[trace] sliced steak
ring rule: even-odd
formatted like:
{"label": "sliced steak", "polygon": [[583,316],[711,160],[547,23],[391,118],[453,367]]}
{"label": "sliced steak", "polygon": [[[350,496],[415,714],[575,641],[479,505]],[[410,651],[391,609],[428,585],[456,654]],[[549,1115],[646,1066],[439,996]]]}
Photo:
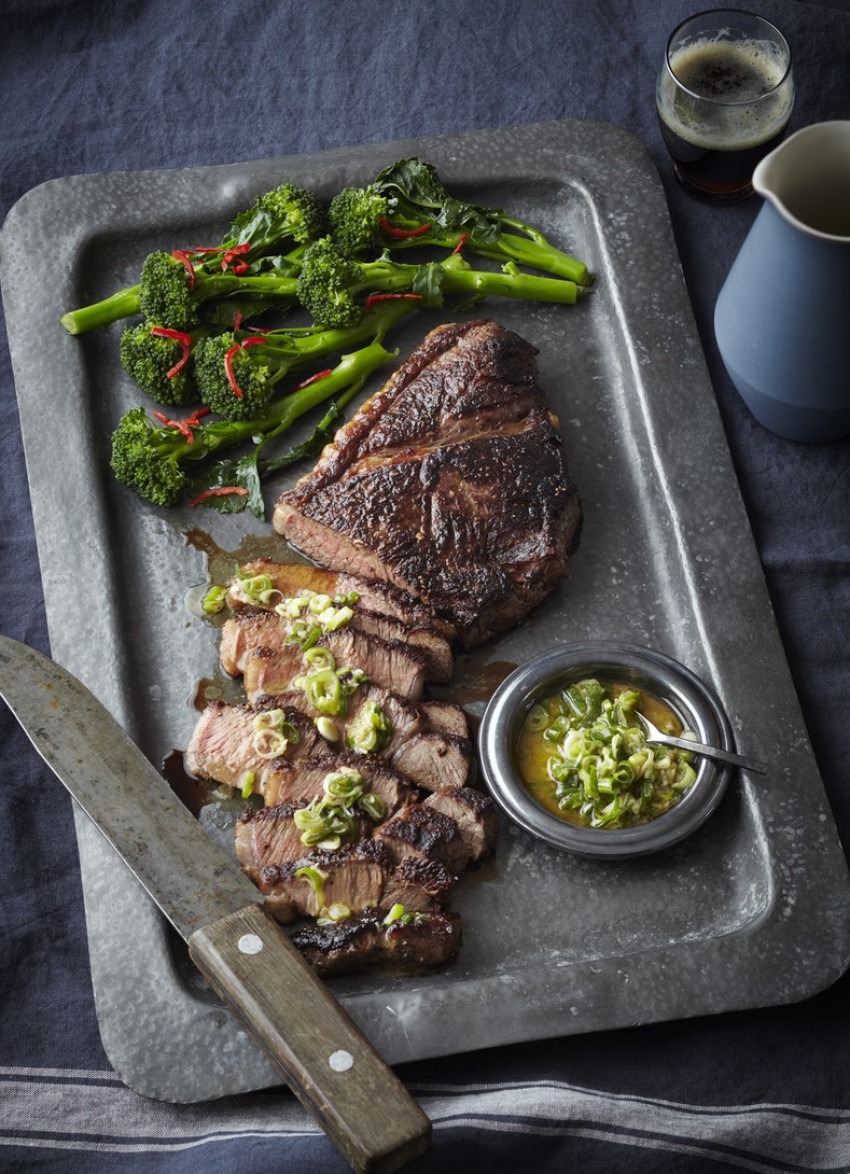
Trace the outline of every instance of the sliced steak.
{"label": "sliced steak", "polygon": [[[388,616],[412,627],[430,627],[446,635],[446,625],[433,616],[419,599],[383,580],[371,581],[304,563],[281,563],[266,559],[251,560],[239,569],[242,575],[268,575],[274,591],[279,592],[281,599],[294,597],[307,590],[332,596],[346,596],[356,592],[358,606],[371,612]],[[257,610],[262,606],[240,590],[240,580],[238,576],[231,584],[227,597],[228,604],[234,610],[242,609]]]}
{"label": "sliced steak", "polygon": [[491,853],[497,840],[499,829],[499,818],[497,809],[491,797],[471,787],[444,788],[434,792],[425,799],[423,806],[438,811],[451,818],[457,827],[463,841],[468,862],[477,862]]}
{"label": "sliced steak", "polygon": [[298,929],[289,936],[291,941],[315,970],[324,977],[364,970],[389,963],[405,968],[433,967],[450,961],[458,951],[462,937],[460,915],[448,912],[415,915],[411,920],[397,920],[387,927],[381,914],[370,911],[348,917],[334,924],[310,925]]}
{"label": "sliced steak", "polygon": [[381,614],[356,605],[350,627],[389,642],[400,642],[418,650],[426,659],[426,681],[437,684],[449,683],[453,675],[454,661],[450,643],[433,628],[420,624],[405,623],[391,616]]}
{"label": "sliced steak", "polygon": [[[384,761],[408,780],[431,791],[444,786],[461,786],[468,780],[472,761],[472,747],[468,738],[447,733],[435,727],[430,718],[430,705],[411,702],[388,691],[368,686],[358,689],[349,699],[347,715],[331,718],[339,733],[339,737],[332,750],[346,746],[346,733],[357,720],[363,706],[372,702],[379,704],[392,723],[392,731],[387,746],[373,757]],[[276,703],[287,710],[294,709],[312,719],[316,713],[303,691],[295,690],[265,700],[267,704]],[[442,706],[437,711],[445,718],[445,711]]]}
{"label": "sliced steak", "polygon": [[394,868],[383,844],[367,838],[350,847],[331,852],[314,851],[297,860],[278,865],[266,865],[250,860],[245,871],[265,895],[268,909],[279,921],[286,923],[301,918],[316,918],[323,908],[342,903],[355,913],[368,909],[390,910],[395,903],[403,904],[407,913],[438,911],[449,898],[455,878],[436,861],[407,860]]}
{"label": "sliced steak", "polygon": [[267,759],[258,752],[255,718],[276,706],[272,705],[242,706],[213,702],[206,706],[196,724],[183,760],[190,774],[237,789],[244,787],[249,771],[254,775],[253,791],[263,794],[280,762],[293,760],[302,756],[318,756],[330,753],[329,745],[317,732],[311,720],[291,707],[284,710],[287,722],[294,728],[298,740],[290,743],[279,758]]}
{"label": "sliced steak", "polygon": [[416,793],[412,784],[383,762],[368,755],[355,755],[349,751],[314,758],[304,757],[276,762],[266,781],[264,796],[267,805],[272,806],[285,802],[308,802],[322,795],[324,781],[329,775],[345,770],[355,770],[363,780],[364,790],[376,793],[384,802],[388,818],[405,805],[415,799]]}
{"label": "sliced steak", "polygon": [[434,792],[446,787],[463,787],[469,779],[472,763],[472,748],[468,739],[427,729],[404,741],[393,753],[390,760],[395,770],[429,792]]}
{"label": "sliced steak", "polygon": [[365,580],[382,580],[416,598],[468,647],[514,625],[544,598],[567,572],[567,559],[580,525],[581,507],[564,458],[561,437],[536,380],[535,350],[530,344],[488,319],[442,326],[432,332],[379,392],[371,397],[325,449],[314,469],[279,498],[273,517],[274,528],[306,555],[330,570]]}
{"label": "sliced steak", "polygon": [[451,874],[458,875],[463,871],[468,859],[463,839],[454,820],[442,812],[421,804],[411,804],[375,829],[374,835],[386,848],[392,860],[400,864],[406,857],[414,856],[442,863]]}
{"label": "sliced steak", "polygon": [[457,878],[439,862],[412,855],[406,857],[393,869],[387,873],[381,900],[381,908],[389,910],[396,904],[402,905],[406,912],[430,912],[447,904]]}
{"label": "sliced steak", "polygon": [[[244,615],[225,622],[222,644],[230,650],[237,642],[230,637],[234,627],[238,629],[242,638],[238,643],[242,655],[227,662],[242,666],[244,690],[249,701],[286,692],[306,670],[302,648],[298,644],[286,643],[286,624],[281,620],[276,628],[268,615],[254,616]],[[314,646],[327,648],[333,655],[338,669],[348,667],[361,669],[372,684],[415,700],[421,698],[424,690],[426,671],[426,658],[415,649],[398,642],[391,643],[345,627],[319,637]],[[267,645],[264,640],[274,641]]]}

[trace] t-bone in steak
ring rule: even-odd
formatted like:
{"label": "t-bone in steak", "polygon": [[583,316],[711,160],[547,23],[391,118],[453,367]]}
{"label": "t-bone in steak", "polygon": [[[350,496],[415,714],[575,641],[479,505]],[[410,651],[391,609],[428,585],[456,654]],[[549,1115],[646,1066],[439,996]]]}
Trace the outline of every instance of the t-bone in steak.
{"label": "t-bone in steak", "polygon": [[274,528],[321,567],[371,580],[386,581],[420,599],[464,646],[471,646],[513,626],[541,601],[567,572],[567,561],[580,527],[581,506],[567,467],[558,427],[536,379],[535,347],[489,319],[440,326],[431,332],[379,392],[372,396],[327,446],[314,469],[280,497],[273,516]]}

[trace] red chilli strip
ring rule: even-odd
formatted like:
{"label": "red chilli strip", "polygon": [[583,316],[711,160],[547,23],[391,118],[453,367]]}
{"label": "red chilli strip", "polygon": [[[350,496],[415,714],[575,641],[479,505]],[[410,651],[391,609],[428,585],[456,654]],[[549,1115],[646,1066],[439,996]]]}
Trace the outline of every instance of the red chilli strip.
{"label": "red chilli strip", "polygon": [[189,445],[194,442],[193,427],[199,427],[200,417],[210,414],[210,409],[205,406],[194,411],[190,416],[183,420],[174,420],[169,418],[164,414],[156,410],[152,410],[152,415],[166,426],[176,428],[184,437]]}
{"label": "red chilli strip", "polygon": [[419,236],[424,234],[430,230],[431,224],[427,222],[413,230],[406,230],[394,227],[385,216],[380,219],[380,226],[386,234],[394,239],[401,240]]}
{"label": "red chilli strip", "polygon": [[456,246],[449,255],[452,256],[461,254],[469,235],[465,232],[460,238]]}
{"label": "red chilli strip", "polygon": [[206,490],[198,495],[187,504],[193,508],[211,497],[234,495],[248,496],[248,491],[246,488],[237,486],[225,486],[221,487],[214,487]]}
{"label": "red chilli strip", "polygon": [[172,339],[180,343],[182,350],[181,358],[166,374],[166,378],[173,379],[187,363],[190,356],[192,340],[189,334],[171,329],[153,326],[150,332],[152,336]]}
{"label": "red chilli strip", "polygon": [[184,250],[173,250],[171,255],[183,264],[187,272],[189,279],[189,288],[194,290],[195,284],[195,272],[191,260],[192,251]]}
{"label": "red chilli strip", "polygon": [[225,252],[221,264],[222,271],[227,271],[229,268],[234,274],[239,275],[246,272],[249,267],[246,261],[240,261],[236,262],[236,258],[250,252],[251,245],[246,242],[226,251]]}
{"label": "red chilli strip", "polygon": [[403,299],[422,300],[422,295],[411,293],[377,293],[368,296],[364,304],[364,308],[368,310],[376,302],[388,300]]}
{"label": "red chilli strip", "polygon": [[238,351],[252,345],[263,344],[267,344],[267,338],[260,336],[244,340],[240,343],[235,343],[226,353],[224,359],[224,365],[227,378],[230,385],[235,394],[239,399],[243,398],[243,393],[236,380],[232,365],[233,358]]}
{"label": "red chilli strip", "polygon": [[326,369],[309,377],[300,383],[293,387],[292,392],[296,392],[332,374],[332,369]]}

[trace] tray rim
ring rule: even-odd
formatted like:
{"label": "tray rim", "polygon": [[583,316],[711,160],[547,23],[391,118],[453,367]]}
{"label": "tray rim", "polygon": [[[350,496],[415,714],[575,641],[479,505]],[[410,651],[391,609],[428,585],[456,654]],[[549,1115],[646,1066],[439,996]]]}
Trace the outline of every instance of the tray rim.
{"label": "tray rim", "polygon": [[[146,176],[160,183],[166,177],[180,185],[189,180],[194,181],[201,173],[207,180],[225,183],[230,177],[241,180],[248,174],[273,166],[282,171],[322,163],[353,164],[354,157],[371,156],[396,158],[403,154],[418,152],[424,155],[451,154],[453,147],[468,149],[471,144],[509,142],[512,135],[538,136],[540,143],[540,168],[546,176],[558,168],[557,156],[565,157],[567,147],[574,147],[578,141],[584,148],[592,136],[604,138],[608,146],[628,154],[644,168],[646,174],[648,215],[654,231],[659,233],[664,252],[664,264],[672,266],[676,286],[677,309],[696,343],[697,369],[690,371],[690,378],[697,384],[704,399],[710,395],[709,413],[722,439],[719,416],[695,328],[672,236],[666,205],[660,183],[643,145],[630,133],[606,123],[566,120],[562,122],[538,124],[530,127],[512,127],[470,132],[460,135],[429,136],[392,143],[368,143],[339,148],[308,155],[283,156],[273,160],[258,160],[205,167],[158,169],[141,172],[106,172],[49,180],[28,192],[10,210],[0,237],[0,274],[3,278],[3,294],[7,307],[7,317],[16,383],[18,389],[25,389],[37,374],[20,356],[26,351],[28,330],[20,322],[15,309],[20,284],[16,277],[16,229],[19,222],[39,215],[40,194],[59,192],[77,198],[82,192],[108,190],[114,193]],[[101,1021],[101,992],[105,978],[103,967],[108,965],[95,930],[100,912],[96,907],[96,886],[88,882],[90,867],[96,860],[98,867],[106,865],[114,883],[120,886],[124,867],[92,831],[85,817],[75,811],[83,874],[87,926],[93,963],[92,970],[99,1021]],[[129,730],[133,729],[133,714],[127,711],[125,682],[129,668],[120,647],[111,649],[98,682],[87,682]],[[122,1078],[138,1091],[166,1100],[181,1100],[175,1088],[152,1090],[144,1075],[133,1070],[132,1050],[113,1022],[100,1024],[108,1055]],[[815,985],[797,991],[793,997],[784,997],[776,1001],[787,1002],[809,995],[829,984],[842,973],[850,961],[850,904],[845,903],[835,914],[837,932],[831,957],[822,964]],[[53,602],[68,587],[67,578],[55,575],[49,552],[42,553],[39,545],[51,643],[55,653],[68,667],[67,646],[62,627]],[[231,1044],[245,1053],[240,1062],[249,1072],[235,1084],[220,1091],[209,1090],[203,1095],[188,1098],[195,1101],[231,1091],[241,1091],[279,1083],[271,1069],[253,1050],[253,1045],[239,1041],[237,1032]],[[32,493],[34,518],[49,507],[42,498],[37,477],[40,465],[34,442],[34,422],[30,419],[24,390],[23,401],[19,391],[19,406]],[[84,215],[75,222],[71,215],[66,255],[69,270],[65,284],[71,279],[74,260],[92,239],[103,233],[103,224],[93,227]],[[681,949],[689,946],[685,969],[711,962],[721,971],[730,965],[728,956],[721,961],[716,957],[715,942],[703,943],[708,949],[694,949],[693,943],[670,944],[669,964],[682,968]],[[783,688],[787,690],[790,678],[766,590],[762,580],[763,596],[758,602],[760,622],[769,629],[772,641],[771,656],[779,666]],[[108,521],[95,495],[95,506],[87,523],[88,532],[95,547],[103,552],[104,562],[98,573],[103,576],[108,565],[108,542],[103,546],[102,536],[109,533]],[[837,883],[847,885],[847,866],[832,823],[827,841],[828,853],[818,862],[831,870]],[[768,910],[747,927],[763,944],[776,932],[778,912],[775,899]],[[221,1038],[224,1029],[209,1006],[205,1004],[196,1010],[202,1034],[212,1033],[209,1038]],[[584,174],[560,178],[588,196],[594,182],[592,159],[583,155]],[[743,506],[738,495],[740,513],[743,517],[749,548],[745,561],[751,574],[758,559]],[[90,491],[97,485],[93,470],[81,470],[75,491]],[[389,1058],[394,1063],[446,1052],[429,1052],[413,1054],[400,1048],[397,1055],[390,1047]],[[740,1008],[718,1001],[714,1007],[707,1001],[689,1013],[700,1014]],[[575,1030],[596,1030],[603,1026],[611,1027],[626,1026],[627,1022],[610,1022],[575,1028]],[[807,740],[799,755],[817,773]],[[139,224],[149,228],[150,216],[132,208],[131,221],[136,214]],[[724,451],[721,455],[726,477],[731,471],[731,461],[723,439]],[[701,588],[699,573],[695,573],[690,589],[699,597]],[[355,999],[347,1008],[358,1019],[358,1007]],[[642,360],[636,353],[634,357],[635,372],[639,374]],[[149,912],[155,920],[159,917],[151,909],[138,912],[144,918]],[[681,533],[680,537],[692,545],[694,536]],[[569,991],[563,1005],[568,1006],[575,992]],[[608,264],[621,264],[622,259],[613,255]],[[741,1006],[766,1005],[762,999],[756,1004],[744,1002]],[[740,942],[741,948],[749,950],[752,942]],[[541,1038],[525,1031],[521,1038]],[[75,202],[72,206],[80,212],[83,206]],[[628,305],[623,312],[627,316],[633,312]],[[507,1037],[493,1042],[515,1042]],[[761,827],[760,834],[767,837],[767,828]],[[598,214],[604,202],[593,207]],[[599,228],[600,240],[605,240],[605,233]],[[103,853],[114,858],[108,864]],[[72,367],[74,361],[69,348],[68,352]],[[82,375],[77,371],[77,388]],[[630,956],[633,960],[640,957],[639,953]],[[567,1020],[569,1031],[575,1026]],[[660,952],[656,949],[654,953],[657,961]],[[671,1018],[666,1013],[658,1018]],[[792,700],[796,708],[796,692]],[[37,541],[40,528],[36,525]],[[730,944],[727,940],[724,945],[727,950]],[[637,1020],[645,1022],[654,1017]],[[698,963],[697,955],[704,955]],[[108,585],[102,579],[101,587]]]}

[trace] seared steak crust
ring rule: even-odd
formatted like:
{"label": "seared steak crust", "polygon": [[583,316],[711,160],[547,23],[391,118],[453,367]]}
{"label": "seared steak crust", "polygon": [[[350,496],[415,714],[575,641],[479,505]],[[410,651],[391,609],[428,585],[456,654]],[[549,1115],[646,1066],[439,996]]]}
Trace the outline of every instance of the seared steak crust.
{"label": "seared steak crust", "polygon": [[580,523],[581,508],[565,462],[560,437],[536,380],[535,348],[487,319],[441,327],[431,333],[382,390],[370,399],[325,450],[313,471],[280,497],[273,517],[275,528],[321,566],[367,579],[382,579],[416,597],[468,647],[513,625],[539,603],[567,571],[567,557]]}
{"label": "seared steak crust", "polygon": [[459,914],[444,912],[415,917],[409,922],[395,921],[389,926],[384,925],[381,911],[367,911],[331,925],[307,925],[291,934],[289,938],[315,970],[324,977],[362,970],[391,961],[403,967],[423,967],[444,964],[456,954],[461,942],[461,927]]}

